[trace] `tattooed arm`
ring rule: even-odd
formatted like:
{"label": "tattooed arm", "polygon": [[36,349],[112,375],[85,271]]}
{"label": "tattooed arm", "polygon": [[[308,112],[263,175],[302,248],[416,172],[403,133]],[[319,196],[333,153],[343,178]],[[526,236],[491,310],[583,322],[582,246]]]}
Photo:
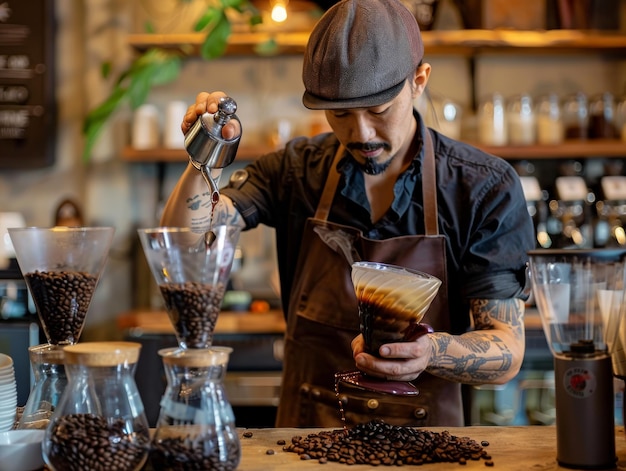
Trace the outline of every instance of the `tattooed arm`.
{"label": "tattooed arm", "polygon": [[168,226],[192,227],[195,231],[206,231],[211,224],[211,217],[213,217],[213,225],[229,223],[244,228],[246,223],[235,208],[231,200],[225,196],[220,195],[220,201],[212,212],[211,194],[199,171],[189,164],[166,202],[161,219],[161,225]]}
{"label": "tattooed arm", "polygon": [[523,322],[524,304],[520,299],[498,300],[475,299],[469,304],[474,325],[474,330],[458,336],[442,333],[436,333],[431,336],[432,350],[429,364],[425,370],[435,375],[451,380],[470,384],[503,383],[512,379],[520,369],[524,354],[524,326]]}
{"label": "tattooed arm", "polygon": [[494,300],[476,299],[471,301],[471,313],[475,330],[459,335],[437,332],[422,337],[415,342],[395,343],[381,347],[382,359],[363,353],[363,340],[361,335],[354,339],[352,346],[356,363],[361,370],[373,375],[393,380],[407,381],[415,379],[423,371],[427,371],[433,375],[454,381],[470,384],[502,384],[510,380],[519,372],[524,354],[524,327],[523,322],[524,306],[523,301],[516,299]]}

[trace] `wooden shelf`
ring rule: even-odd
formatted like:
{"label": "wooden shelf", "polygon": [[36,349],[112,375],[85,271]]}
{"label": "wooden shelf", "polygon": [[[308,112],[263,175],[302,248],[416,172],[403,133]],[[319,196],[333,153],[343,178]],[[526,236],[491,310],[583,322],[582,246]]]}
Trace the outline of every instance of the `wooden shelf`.
{"label": "wooden shelf", "polygon": [[[539,145],[523,146],[487,146],[476,143],[470,143],[487,152],[509,160],[536,159],[559,159],[605,157],[610,158],[626,158],[626,142],[618,140],[594,140],[580,141],[567,141],[561,144],[552,146]],[[137,150],[127,146],[122,153],[122,160],[129,162],[141,162],[145,163],[156,162],[174,163],[187,161],[188,157],[183,149],[167,149]],[[237,155],[237,160],[254,160],[266,153],[271,152],[271,148],[261,145],[257,146],[240,146]]]}
{"label": "wooden shelf", "polygon": [[500,146],[487,146],[475,143],[470,143],[476,146],[487,152],[501,157],[505,159],[517,160],[518,159],[558,159],[603,157],[616,158],[626,158],[626,142],[619,140],[607,140],[595,139],[593,140],[576,140],[566,141],[558,145]]}
{"label": "wooden shelf", "polygon": [[[577,30],[556,30],[534,31],[467,29],[469,30],[427,31],[422,32],[426,55],[473,55],[481,53],[528,52],[541,54],[570,52],[579,54],[586,52],[590,53],[599,51],[618,54],[626,52],[626,33]],[[251,32],[249,33],[233,33],[230,37],[226,55],[256,55],[256,47],[271,40],[276,41],[276,54],[302,54],[309,36],[309,32]],[[204,38],[204,34],[196,33],[187,34],[129,34],[128,43],[139,51],[154,47],[177,49],[188,55],[197,55],[199,47]]]}

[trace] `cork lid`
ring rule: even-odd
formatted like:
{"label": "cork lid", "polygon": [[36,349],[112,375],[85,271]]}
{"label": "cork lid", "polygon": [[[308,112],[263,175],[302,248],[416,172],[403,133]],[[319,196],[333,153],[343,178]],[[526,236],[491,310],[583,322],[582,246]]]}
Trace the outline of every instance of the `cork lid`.
{"label": "cork lid", "polygon": [[227,365],[230,353],[234,350],[230,347],[220,346],[215,346],[203,349],[182,349],[177,347],[159,350],[159,354],[162,358],[164,364],[180,366],[197,367],[222,366]]}
{"label": "cork lid", "polygon": [[138,361],[141,344],[134,342],[126,342],[105,341],[101,342],[88,342],[80,343],[64,347],[65,361],[66,364],[78,364],[88,366],[100,366],[105,367],[123,364],[133,364]]}

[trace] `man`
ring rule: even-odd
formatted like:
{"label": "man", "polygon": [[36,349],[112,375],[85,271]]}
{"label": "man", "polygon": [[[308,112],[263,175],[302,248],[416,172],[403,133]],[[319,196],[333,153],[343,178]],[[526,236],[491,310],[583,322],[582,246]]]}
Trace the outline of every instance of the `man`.
{"label": "man", "polygon": [[[221,202],[215,218],[249,229],[263,223],[276,229],[282,300],[287,319],[283,384],[277,420],[277,426],[341,426],[333,374],[357,367],[367,374],[391,380],[414,381],[420,395],[408,397],[348,389],[340,394],[348,425],[378,418],[397,425],[463,426],[460,384],[506,383],[518,373],[524,355],[524,328],[523,324],[526,252],[534,247],[533,230],[518,177],[507,162],[427,129],[412,103],[426,88],[432,66],[423,62],[423,44],[416,20],[398,0],[343,0],[327,11],[313,30],[303,59],[304,104],[308,109],[324,110],[333,133],[291,140],[284,149],[264,156],[247,168],[247,177],[233,179],[221,193]],[[377,356],[364,353],[355,296],[350,278],[352,257],[404,266],[430,273],[444,281],[424,320],[436,330],[414,341],[383,345]],[[189,165],[169,198],[161,221],[167,225],[189,225],[206,230],[210,217],[206,188],[199,172]],[[200,93],[184,118],[182,128],[185,133],[202,112],[215,112],[222,92]],[[223,128],[223,136],[229,140],[241,133],[235,121]],[[337,238],[348,242],[349,250],[337,250]]]}

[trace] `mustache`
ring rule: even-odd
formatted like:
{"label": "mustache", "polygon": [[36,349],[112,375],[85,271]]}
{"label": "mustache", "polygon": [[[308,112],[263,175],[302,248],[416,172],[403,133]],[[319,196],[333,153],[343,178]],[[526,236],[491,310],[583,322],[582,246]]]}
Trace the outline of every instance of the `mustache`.
{"label": "mustache", "polygon": [[367,142],[365,143],[359,142],[348,143],[347,146],[348,150],[351,150],[367,152],[375,151],[381,148],[390,151],[390,145],[385,142]]}

